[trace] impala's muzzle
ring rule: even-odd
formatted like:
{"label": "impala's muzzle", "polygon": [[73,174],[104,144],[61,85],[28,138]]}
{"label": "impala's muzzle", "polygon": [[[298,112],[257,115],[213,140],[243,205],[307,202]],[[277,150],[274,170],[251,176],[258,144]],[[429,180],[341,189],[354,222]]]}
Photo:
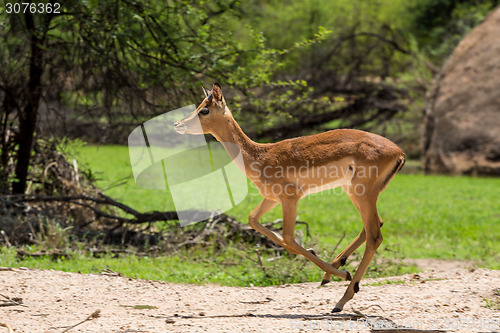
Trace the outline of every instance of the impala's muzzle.
{"label": "impala's muzzle", "polygon": [[203,131],[197,111],[195,111],[190,114],[184,118],[174,123],[174,128],[177,133],[182,134],[195,134],[193,135],[203,134]]}
{"label": "impala's muzzle", "polygon": [[201,126],[200,121],[198,114],[198,111],[204,107],[205,107],[211,102],[213,98],[212,93],[210,93],[196,109],[196,110],[191,113],[184,118],[174,123],[174,130],[180,134],[203,134],[203,130]]}
{"label": "impala's muzzle", "polygon": [[179,133],[180,134],[185,134],[187,126],[181,121],[177,121],[179,122],[174,123],[174,127],[175,131]]}

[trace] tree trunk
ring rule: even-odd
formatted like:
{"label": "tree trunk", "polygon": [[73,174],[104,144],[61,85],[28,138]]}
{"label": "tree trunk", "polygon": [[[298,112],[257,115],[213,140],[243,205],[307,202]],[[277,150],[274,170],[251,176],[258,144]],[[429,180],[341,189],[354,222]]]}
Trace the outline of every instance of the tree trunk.
{"label": "tree trunk", "polygon": [[27,98],[27,103],[20,115],[19,132],[18,140],[19,147],[17,153],[17,162],[15,172],[16,180],[13,184],[13,192],[16,194],[24,194],[26,189],[26,185],[36,125],[38,108],[41,96],[41,80],[43,72],[43,51],[42,46],[44,39],[45,33],[41,31],[36,31],[33,15],[28,11],[25,15],[25,21],[30,39],[30,46],[31,50],[29,72],[28,90],[26,94]]}

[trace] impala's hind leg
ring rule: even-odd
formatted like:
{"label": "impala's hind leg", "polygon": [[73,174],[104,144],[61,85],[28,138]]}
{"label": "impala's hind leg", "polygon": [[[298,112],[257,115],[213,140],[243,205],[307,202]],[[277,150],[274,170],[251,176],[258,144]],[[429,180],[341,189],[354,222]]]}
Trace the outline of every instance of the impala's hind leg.
{"label": "impala's hind leg", "polygon": [[354,294],[359,291],[359,284],[369,265],[377,249],[381,244],[383,239],[380,228],[381,226],[381,221],[377,212],[376,204],[378,192],[372,195],[364,194],[366,195],[356,197],[363,222],[363,227],[366,239],[366,246],[362,260],[355,274],[344,295],[333,310],[332,312],[340,312],[346,303],[353,298]]}
{"label": "impala's hind leg", "polygon": [[[366,237],[364,228],[347,248],[337,256],[332,262],[332,266],[338,269],[339,268],[344,265],[351,254],[365,242]],[[331,281],[331,273],[325,273],[322,280],[321,285],[326,284]]]}
{"label": "impala's hind leg", "polygon": [[[364,243],[366,238],[364,227],[357,237],[352,241],[350,245],[345,248],[332,262],[332,265],[337,269],[345,264],[350,255]],[[353,186],[342,186],[343,189],[346,193],[357,210],[360,211],[360,208],[353,191]],[[323,285],[331,281],[331,273],[325,273],[322,280],[321,285]]]}

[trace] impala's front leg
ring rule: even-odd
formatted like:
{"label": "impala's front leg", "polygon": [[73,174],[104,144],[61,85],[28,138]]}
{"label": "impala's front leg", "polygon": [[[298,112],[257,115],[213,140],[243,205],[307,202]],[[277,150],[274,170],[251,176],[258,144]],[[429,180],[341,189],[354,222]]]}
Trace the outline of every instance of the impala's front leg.
{"label": "impala's front leg", "polygon": [[276,206],[278,202],[268,199],[264,199],[249,215],[249,225],[255,230],[259,232],[287,250],[289,252],[295,254],[300,254],[289,247],[284,243],[282,236],[265,227],[259,223],[260,218],[266,213]]}
{"label": "impala's front leg", "polygon": [[351,280],[351,276],[349,272],[339,270],[332,265],[319,259],[316,255],[302,247],[302,246],[295,241],[294,234],[294,230],[296,222],[296,211],[299,198],[285,198],[281,200],[283,215],[283,240],[288,249],[290,248],[308,259],[326,272],[334,275],[346,280]]}

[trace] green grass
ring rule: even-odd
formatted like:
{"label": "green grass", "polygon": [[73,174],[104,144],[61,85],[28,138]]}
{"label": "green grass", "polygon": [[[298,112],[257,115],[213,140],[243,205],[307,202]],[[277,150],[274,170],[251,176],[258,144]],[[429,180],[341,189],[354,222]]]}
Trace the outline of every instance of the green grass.
{"label": "green grass", "polygon": [[120,306],[130,308],[142,310],[147,309],[147,310],[154,309],[158,309],[158,307],[149,305],[122,305]]}
{"label": "green grass", "polygon": [[[500,270],[500,207],[497,202],[500,197],[500,178],[429,176],[414,174],[398,174],[380,197],[378,203],[379,212],[384,221],[383,231],[384,241],[377,255],[378,265],[371,265],[367,275],[372,277],[392,275],[417,271],[414,267],[407,267],[397,263],[399,258],[432,258],[476,261],[478,266]],[[111,257],[94,258],[76,253],[71,259],[53,261],[48,258],[17,260],[12,250],[3,250],[0,257],[0,266],[21,266],[87,273],[94,273],[109,269],[133,277],[177,282],[196,283],[212,282],[227,285],[267,285],[321,280],[322,271],[302,257],[287,256],[273,261],[273,255],[267,254],[261,255],[265,267],[260,266],[255,253],[243,253],[235,244],[221,252],[207,250],[181,253],[171,256],[138,258],[131,256],[115,259]],[[98,179],[97,183],[109,195],[141,211],[162,210],[172,210],[171,197],[167,191],[142,189],[134,184],[127,147],[119,146],[86,146],[79,149],[77,156],[80,166],[87,164]],[[300,202],[298,209],[299,220],[308,222],[311,236],[304,241],[314,245],[317,253],[325,260],[330,260],[334,255],[331,251],[345,232],[345,236],[337,252],[346,247],[362,228],[360,216],[346,196],[338,191],[337,194],[324,192],[307,197]],[[262,199],[252,184],[246,199],[227,213],[246,223],[248,214]],[[282,217],[279,205],[263,217],[263,221],[272,221]],[[298,224],[298,229],[305,231],[304,226]],[[347,267],[352,272],[355,267]]]}
{"label": "green grass", "polygon": [[[414,174],[398,174],[379,198],[378,205],[379,213],[384,221],[383,231],[385,245],[405,258],[427,258],[465,260],[475,260],[490,268],[500,269],[500,206],[497,201],[500,196],[500,178],[429,176]],[[128,155],[128,148],[123,146],[87,146],[80,149],[79,159],[90,166],[99,179],[98,185],[106,189],[119,180],[126,180],[125,185],[109,188],[106,193],[141,211],[174,209],[167,191],[141,189],[134,183]],[[345,232],[346,236],[339,247],[345,247],[358,234],[362,227],[360,216],[344,193],[338,192],[334,193],[321,192],[305,198],[299,203],[298,216],[299,221],[307,221],[314,241],[327,250],[335,245]],[[249,197],[227,213],[246,223],[250,211],[263,199],[254,186],[249,184]],[[280,205],[263,217],[263,221],[272,221],[281,217]]]}
{"label": "green grass", "polygon": [[397,281],[389,280],[383,280],[378,282],[367,284],[367,286],[374,286],[391,285],[396,284],[403,285],[409,283],[413,283],[411,282],[410,282],[402,280],[395,280]]}
{"label": "green grass", "polygon": [[[26,257],[20,261],[16,256],[15,248],[6,248],[0,249],[0,266],[9,267],[26,267],[40,269],[51,269],[70,272],[91,273],[97,273],[113,271],[134,278],[168,281],[168,282],[201,284],[214,283],[231,286],[272,285],[310,281],[318,282],[322,280],[323,272],[303,257],[286,254],[281,258],[277,258],[273,253],[262,253],[260,263],[255,251],[242,251],[232,245],[222,251],[216,251],[209,249],[184,251],[171,256],[147,257],[139,257],[132,255],[128,255],[118,258],[111,254],[99,258],[95,258],[88,254],[78,253],[78,251],[70,251],[71,257],[54,259],[47,257]],[[379,266],[370,268],[366,276],[371,277],[383,277],[414,272],[416,268],[402,265],[391,265],[384,262]],[[348,264],[346,270],[354,271],[355,267]],[[334,257],[332,253],[328,258],[323,259]]]}
{"label": "green grass", "polygon": [[486,304],[485,306],[490,309],[495,310],[500,310],[500,304],[497,302],[483,298]]}

